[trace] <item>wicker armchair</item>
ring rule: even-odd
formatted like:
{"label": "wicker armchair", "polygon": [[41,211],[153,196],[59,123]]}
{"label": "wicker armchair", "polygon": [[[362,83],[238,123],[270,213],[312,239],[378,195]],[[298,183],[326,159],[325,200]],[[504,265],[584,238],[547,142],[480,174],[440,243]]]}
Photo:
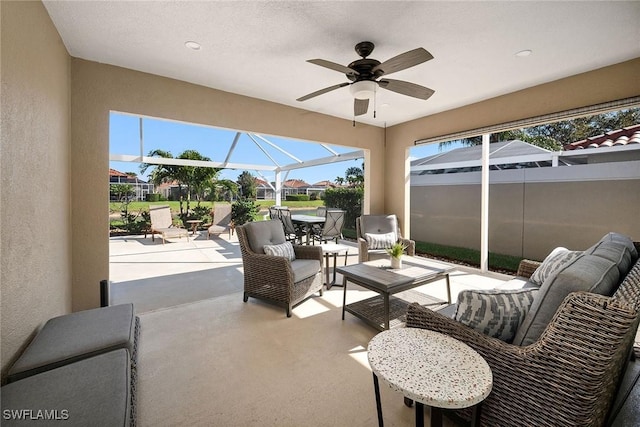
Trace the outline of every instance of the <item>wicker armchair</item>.
{"label": "wicker armchair", "polygon": [[[630,355],[640,319],[640,260],[634,265],[611,298],[586,292],[574,292],[567,296],[538,341],[528,346],[520,347],[486,336],[443,315],[413,303],[408,308],[406,326],[424,328],[446,334],[466,343],[484,357],[492,370],[494,380],[492,392],[482,406],[481,425],[488,426],[600,426],[606,422],[623,372]],[[526,276],[536,264],[523,265],[519,273]],[[457,414],[469,420],[471,411],[462,411]]]}
{"label": "wicker armchair", "polygon": [[286,308],[287,317],[291,317],[291,309],[317,292],[322,296],[322,249],[318,247],[293,245],[296,259],[292,261],[284,257],[265,255],[263,248],[265,244],[279,244],[285,242],[284,231],[280,220],[252,222],[236,228],[240,245],[244,270],[244,294],[243,299],[246,303],[249,297],[261,299]]}
{"label": "wicker armchair", "polygon": [[396,215],[364,215],[356,219],[356,233],[358,242],[359,258],[359,262],[364,262],[369,261],[371,255],[376,254],[386,256],[385,249],[374,249],[370,248],[366,238],[366,233],[386,233],[393,232],[396,236],[396,241],[406,246],[406,254],[410,256],[415,256],[415,241],[403,238],[401,232]]}

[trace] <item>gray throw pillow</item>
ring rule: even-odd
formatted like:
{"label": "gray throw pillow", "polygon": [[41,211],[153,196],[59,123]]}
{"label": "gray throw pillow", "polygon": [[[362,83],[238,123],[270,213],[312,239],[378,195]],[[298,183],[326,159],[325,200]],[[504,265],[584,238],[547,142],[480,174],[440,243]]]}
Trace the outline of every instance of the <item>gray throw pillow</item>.
{"label": "gray throw pillow", "polygon": [[396,237],[395,233],[391,232],[389,233],[378,234],[374,233],[365,233],[365,239],[370,250],[371,249],[386,249],[391,248],[392,245],[396,243]]}
{"label": "gray throw pillow", "polygon": [[539,289],[529,288],[530,289],[506,290],[465,290],[459,293],[457,303],[457,309],[454,319],[486,335],[497,338],[508,343],[512,341],[520,324],[526,316]]}
{"label": "gray throw pillow", "polygon": [[580,251],[570,251],[566,248],[562,247],[557,247],[546,257],[542,263],[534,272],[529,279],[529,281],[540,287],[546,279],[553,276],[565,265],[575,259],[583,253]]}
{"label": "gray throw pillow", "polygon": [[291,261],[295,260],[295,252],[293,247],[290,242],[286,242],[276,245],[264,245],[264,251],[267,255],[284,257]]}

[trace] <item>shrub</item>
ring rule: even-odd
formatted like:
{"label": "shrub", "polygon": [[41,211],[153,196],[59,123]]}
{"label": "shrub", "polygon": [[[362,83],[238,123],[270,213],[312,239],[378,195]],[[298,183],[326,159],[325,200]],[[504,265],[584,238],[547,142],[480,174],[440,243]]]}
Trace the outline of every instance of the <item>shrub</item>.
{"label": "shrub", "polygon": [[355,219],[361,215],[364,190],[360,187],[353,187],[351,188],[331,188],[326,190],[324,199],[326,207],[338,208],[346,211],[345,216],[345,227],[348,228],[355,229]]}
{"label": "shrub", "polygon": [[309,196],[305,194],[291,194],[286,196],[286,201],[309,201]]}
{"label": "shrub", "polygon": [[160,194],[158,193],[148,193],[150,194],[146,194],[145,199],[148,202],[156,202],[160,201]]}
{"label": "shrub", "polygon": [[254,200],[244,199],[236,201],[232,205],[232,209],[231,218],[235,226],[243,225],[245,223],[254,221],[255,217],[259,211],[259,207],[255,204]]}

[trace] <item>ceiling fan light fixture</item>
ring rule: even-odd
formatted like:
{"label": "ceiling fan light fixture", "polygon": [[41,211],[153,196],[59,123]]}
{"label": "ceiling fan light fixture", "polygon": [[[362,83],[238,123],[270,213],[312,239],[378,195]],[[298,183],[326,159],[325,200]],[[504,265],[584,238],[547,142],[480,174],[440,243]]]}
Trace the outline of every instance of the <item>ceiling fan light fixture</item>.
{"label": "ceiling fan light fixture", "polygon": [[371,99],[374,97],[377,85],[375,81],[363,80],[362,81],[358,81],[352,84],[349,89],[353,97],[359,99]]}

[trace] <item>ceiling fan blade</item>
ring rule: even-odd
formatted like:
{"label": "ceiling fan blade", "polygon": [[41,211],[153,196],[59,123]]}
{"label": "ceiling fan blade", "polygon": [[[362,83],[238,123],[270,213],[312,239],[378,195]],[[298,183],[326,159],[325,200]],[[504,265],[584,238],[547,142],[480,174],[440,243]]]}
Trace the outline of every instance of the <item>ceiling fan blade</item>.
{"label": "ceiling fan blade", "polygon": [[381,71],[386,75],[406,69],[427,61],[433,59],[433,56],[423,48],[416,48],[416,49],[403,53],[383,62],[372,69],[372,72]]}
{"label": "ceiling fan blade", "polygon": [[297,101],[305,101],[312,98],[320,95],[337,89],[346,86],[350,84],[351,83],[346,82],[344,83],[343,83],[328,87],[314,92],[297,99]]}
{"label": "ceiling fan blade", "polygon": [[310,59],[312,60],[307,60],[307,62],[327,68],[349,75],[359,75],[359,73],[355,70],[337,63],[321,59]]}
{"label": "ceiling fan blade", "polygon": [[369,101],[368,99],[362,99],[354,98],[354,115],[357,116],[363,115],[367,113],[368,109]]}
{"label": "ceiling fan blade", "polygon": [[425,100],[432,96],[435,92],[434,90],[412,83],[404,81],[398,80],[384,79],[379,81],[378,82],[379,86],[383,88],[394,92],[413,97]]}

